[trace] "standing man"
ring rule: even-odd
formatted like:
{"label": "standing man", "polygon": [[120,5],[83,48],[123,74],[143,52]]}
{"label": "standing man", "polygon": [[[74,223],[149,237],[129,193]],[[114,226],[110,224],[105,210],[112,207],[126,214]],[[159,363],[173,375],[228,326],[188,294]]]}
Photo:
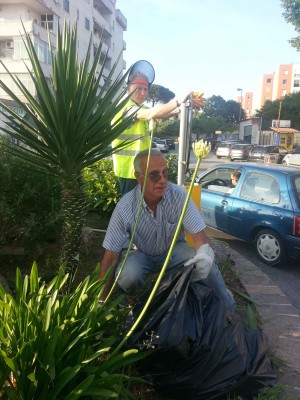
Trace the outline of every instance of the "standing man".
{"label": "standing man", "polygon": [[[147,61],[141,60],[134,64],[131,68],[128,81],[128,93],[131,97],[127,104],[114,118],[116,120],[126,116],[134,115],[134,120],[132,126],[125,130],[118,138],[113,141],[112,146],[114,148],[121,143],[127,140],[133,140],[132,144],[113,154],[114,172],[118,178],[120,187],[121,195],[122,196],[134,188],[137,184],[135,177],[133,164],[134,158],[140,151],[149,149],[150,143],[149,121],[162,118],[170,114],[179,107],[182,103],[187,101],[189,94],[184,97],[181,101],[173,100],[166,104],[160,104],[150,108],[146,108],[143,103],[147,100],[150,85],[154,79],[154,69]],[[145,73],[141,72],[143,69]]]}
{"label": "standing man", "polygon": [[[143,185],[146,185],[140,215],[133,242],[136,248],[130,252],[118,282],[122,289],[128,292],[139,289],[144,285],[147,274],[160,271],[168,254],[182,211],[187,194],[184,188],[167,181],[168,173],[165,158],[158,149],[152,149],[150,153],[148,172],[146,177],[146,169],[148,154],[148,149],[138,153],[134,160],[135,175],[138,185],[118,202],[111,218],[103,244],[105,251],[101,264],[100,279],[104,277],[109,268],[113,268],[113,272],[109,276],[101,297],[104,300],[112,286],[114,278],[120,269],[133,231],[142,194]],[[205,224],[194,202],[190,198],[180,232],[167,267],[168,270],[183,263],[185,267],[191,264],[195,264],[191,281],[201,280],[215,291],[230,307],[234,307],[234,303],[227,291],[222,277],[218,268],[214,263],[214,253],[209,244],[209,239],[205,232]],[[184,229],[192,235],[194,247],[188,245],[185,240]]]}

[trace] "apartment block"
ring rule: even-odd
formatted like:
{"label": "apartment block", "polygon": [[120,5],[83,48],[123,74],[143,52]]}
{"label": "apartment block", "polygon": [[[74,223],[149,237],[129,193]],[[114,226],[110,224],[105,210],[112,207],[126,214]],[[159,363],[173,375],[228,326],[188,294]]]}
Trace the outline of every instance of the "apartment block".
{"label": "apartment block", "polygon": [[[123,33],[127,28],[127,20],[116,6],[116,0],[0,0],[0,59],[11,73],[16,74],[34,96],[34,87],[27,70],[26,65],[30,68],[28,57],[22,40],[23,28],[21,23],[30,34],[45,76],[49,76],[51,72],[51,62],[48,41],[48,34],[51,41],[52,51],[55,52],[56,38],[58,25],[63,26],[65,20],[73,24],[77,23],[78,38],[77,51],[80,59],[84,59],[91,36],[92,38],[92,55],[103,41],[99,69],[104,65],[103,80],[107,78],[120,53],[122,53],[112,79],[116,78],[127,67],[123,57],[123,52],[126,48],[126,44],[123,38]],[[23,98],[5,70],[1,64],[0,69],[0,79],[18,95]],[[0,89],[0,99],[8,100],[6,93]],[[93,62],[93,56],[90,61]]]}
{"label": "apartment block", "polygon": [[264,105],[267,100],[273,101],[277,99],[280,99],[287,95],[294,93],[299,92],[300,88],[300,64],[281,64],[274,73],[270,74],[264,74],[263,76],[261,88],[261,101],[260,108]]}
{"label": "apartment block", "polygon": [[245,92],[243,96],[243,94],[237,97],[237,102],[241,104],[242,107],[245,112],[245,118],[248,119],[252,117],[253,111],[253,92]]}

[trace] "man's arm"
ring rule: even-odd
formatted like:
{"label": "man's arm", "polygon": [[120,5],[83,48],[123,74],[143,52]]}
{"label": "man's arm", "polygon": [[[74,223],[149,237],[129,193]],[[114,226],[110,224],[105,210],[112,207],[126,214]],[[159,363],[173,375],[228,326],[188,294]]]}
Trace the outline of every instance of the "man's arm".
{"label": "man's arm", "polygon": [[205,232],[205,230],[203,230],[195,234],[193,234],[191,235],[194,243],[194,247],[197,251],[199,249],[201,245],[205,244],[210,243],[210,241],[208,237]]}
{"label": "man's arm", "polygon": [[151,108],[140,108],[136,115],[136,118],[139,119],[147,120],[154,119],[159,119],[164,117],[171,113],[179,107],[182,103],[186,102],[190,94],[189,92],[181,101],[175,100],[173,100],[165,104],[159,104]]}
{"label": "man's arm", "polygon": [[101,294],[100,299],[101,300],[105,300],[113,284],[114,280],[115,272],[115,268],[117,264],[119,257],[120,253],[113,252],[106,249],[100,266],[99,280],[100,279],[102,279],[110,268],[112,268],[112,270],[110,274],[107,279],[105,286]]}

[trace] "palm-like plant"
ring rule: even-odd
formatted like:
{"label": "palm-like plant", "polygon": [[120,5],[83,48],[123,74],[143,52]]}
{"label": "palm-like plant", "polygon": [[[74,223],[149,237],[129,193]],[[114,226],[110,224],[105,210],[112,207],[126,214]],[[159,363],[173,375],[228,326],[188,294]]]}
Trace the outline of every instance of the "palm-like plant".
{"label": "palm-like plant", "polygon": [[104,67],[97,73],[101,52],[101,44],[96,52],[91,68],[89,69],[92,48],[92,40],[88,46],[87,55],[84,61],[79,60],[76,52],[77,32],[76,25],[72,30],[66,22],[63,31],[58,28],[56,54],[52,52],[50,40],[49,45],[52,56],[52,75],[50,81],[44,75],[29,34],[25,32],[24,43],[33,69],[27,68],[35,87],[36,96],[32,96],[20,80],[14,75],[2,64],[25,98],[24,103],[0,80],[0,86],[16,103],[26,111],[27,116],[25,120],[4,104],[0,103],[5,112],[1,112],[7,117],[7,127],[2,130],[16,139],[18,144],[9,146],[9,151],[35,165],[43,168],[46,172],[59,176],[61,183],[62,207],[64,222],[60,260],[67,261],[68,268],[74,271],[78,264],[78,251],[82,229],[87,211],[82,178],[82,169],[111,154],[112,150],[109,145],[131,122],[132,117],[111,123],[115,115],[123,106],[127,100],[123,88],[127,73],[123,77],[119,76],[113,83],[111,79],[117,64],[115,64],[104,85],[100,90],[100,83]]}

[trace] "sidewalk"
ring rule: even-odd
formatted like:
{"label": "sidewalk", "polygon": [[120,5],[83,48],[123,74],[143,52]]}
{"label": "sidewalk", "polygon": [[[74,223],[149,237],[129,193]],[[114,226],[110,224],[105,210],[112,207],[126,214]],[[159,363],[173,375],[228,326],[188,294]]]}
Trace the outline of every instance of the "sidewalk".
{"label": "sidewalk", "polygon": [[300,314],[298,310],[291,305],[287,297],[274,282],[257,267],[252,263],[230,248],[228,250],[233,261],[235,261],[234,269],[250,297],[260,303],[256,308],[263,322],[263,330],[268,338],[271,350],[280,361],[284,364],[277,369],[279,383],[289,386],[288,392],[293,400],[300,400]]}

